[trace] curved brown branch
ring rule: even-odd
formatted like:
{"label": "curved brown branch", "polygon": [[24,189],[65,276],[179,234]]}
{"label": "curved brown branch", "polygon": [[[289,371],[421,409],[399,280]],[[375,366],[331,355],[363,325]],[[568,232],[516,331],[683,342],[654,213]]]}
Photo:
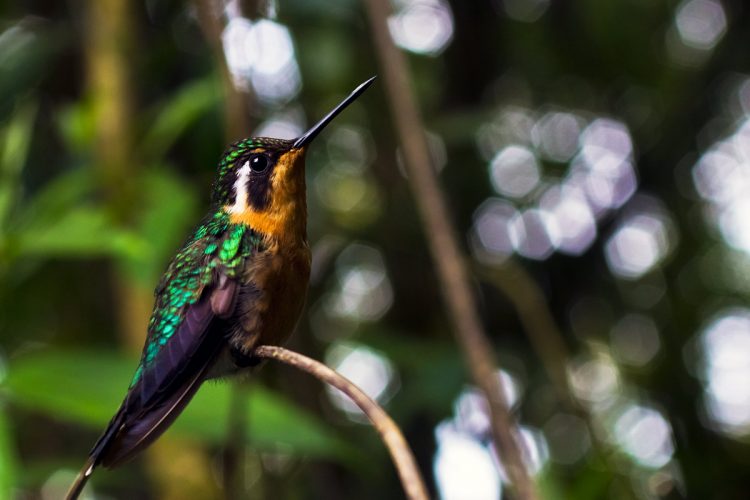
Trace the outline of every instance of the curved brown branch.
{"label": "curved brown branch", "polygon": [[411,450],[399,428],[386,412],[357,386],[334,370],[319,362],[303,355],[280,347],[270,346],[260,346],[254,352],[254,356],[262,358],[273,359],[295,367],[314,376],[323,382],[345,393],[365,414],[378,432],[389,451],[399,475],[407,497],[411,500],[428,500],[427,491]]}
{"label": "curved brown branch", "polygon": [[524,465],[519,436],[507,404],[490,343],[480,321],[466,266],[437,177],[428,152],[423,123],[418,111],[409,81],[409,74],[404,54],[397,49],[390,35],[387,24],[390,13],[390,2],[382,0],[365,0],[381,65],[387,95],[409,177],[441,284],[441,288],[455,335],[475,384],[481,389],[488,401],[491,415],[493,439],[501,455],[518,498],[525,500],[537,498],[534,485]]}

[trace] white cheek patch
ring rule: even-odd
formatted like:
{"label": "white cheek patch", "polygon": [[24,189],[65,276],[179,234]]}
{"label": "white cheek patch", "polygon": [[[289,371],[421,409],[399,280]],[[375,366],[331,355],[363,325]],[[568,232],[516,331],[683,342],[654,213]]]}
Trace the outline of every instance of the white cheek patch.
{"label": "white cheek patch", "polygon": [[245,211],[248,203],[248,191],[247,186],[250,174],[250,164],[248,160],[238,171],[237,178],[234,184],[235,200],[234,204],[228,209],[232,213],[241,213]]}

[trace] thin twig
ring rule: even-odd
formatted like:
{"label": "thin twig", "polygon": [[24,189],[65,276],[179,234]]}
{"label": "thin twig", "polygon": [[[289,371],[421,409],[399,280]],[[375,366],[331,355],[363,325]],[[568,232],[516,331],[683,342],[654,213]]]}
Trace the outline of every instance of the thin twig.
{"label": "thin twig", "polygon": [[499,289],[511,303],[516,311],[524,330],[541,361],[560,399],[567,404],[577,407],[567,382],[566,362],[569,356],[568,349],[547,305],[543,294],[532,278],[519,263],[510,258],[499,266],[491,269],[482,267],[478,274]]}
{"label": "thin twig", "polygon": [[343,392],[361,409],[371,422],[379,434],[390,453],[403,485],[407,498],[411,500],[428,500],[428,496],[426,488],[410,448],[399,428],[386,412],[357,386],[334,370],[319,362],[296,352],[276,346],[259,346],[254,352],[254,356],[262,358],[273,359],[295,367],[314,376],[323,382]]}
{"label": "thin twig", "polygon": [[[567,376],[566,363],[570,356],[561,331],[554,319],[542,291],[523,266],[510,257],[505,262],[494,268],[480,268],[477,273],[500,290],[514,307],[525,332],[529,338],[533,348],[539,357],[561,401],[565,403],[570,411],[585,421],[589,429],[592,441],[592,445],[606,465],[608,470],[614,471],[622,470],[618,455],[612,448],[611,444],[602,438],[606,433],[599,419],[587,408],[576,401]],[[636,492],[631,491],[634,497]]]}
{"label": "thin twig", "polygon": [[425,228],[433,258],[437,267],[442,290],[454,328],[455,335],[475,383],[481,389],[488,401],[491,414],[493,438],[500,453],[518,497],[525,500],[537,498],[534,485],[524,465],[519,437],[507,406],[492,349],[479,318],[466,267],[434,169],[430,159],[423,126],[410,85],[407,64],[403,53],[398,50],[390,35],[387,24],[391,11],[390,2],[379,0],[365,0],[382,69],[386,91],[402,150],[410,181]]}

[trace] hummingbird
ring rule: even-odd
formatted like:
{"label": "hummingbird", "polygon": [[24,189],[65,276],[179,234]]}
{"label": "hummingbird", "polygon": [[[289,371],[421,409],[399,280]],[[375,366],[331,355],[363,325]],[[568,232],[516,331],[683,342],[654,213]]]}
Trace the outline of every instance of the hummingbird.
{"label": "hummingbird", "polygon": [[234,374],[257,365],[260,360],[252,356],[257,345],[281,345],[292,332],[302,311],[310,275],[311,256],[306,233],[307,211],[306,207],[305,154],[313,139],[342,111],[373,83],[373,77],[358,86],[354,91],[304,134],[295,140],[255,137],[236,142],[225,151],[219,163],[209,212],[196,227],[172,260],[155,290],[155,301],[141,358],[122,404],[90,452],[87,460],[68,493],[67,499],[76,499],[96,467],[113,468],[125,462],[152,443],[173,423],[205,380]]}

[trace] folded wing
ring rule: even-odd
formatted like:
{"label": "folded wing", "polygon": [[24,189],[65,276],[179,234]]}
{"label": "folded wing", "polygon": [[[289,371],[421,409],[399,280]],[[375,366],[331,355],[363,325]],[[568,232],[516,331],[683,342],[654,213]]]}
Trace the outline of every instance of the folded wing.
{"label": "folded wing", "polygon": [[237,285],[234,280],[222,276],[218,283],[206,287],[197,301],[185,307],[183,318],[175,332],[166,339],[148,364],[142,362],[139,376],[130,389],[118,412],[90,453],[91,464],[113,467],[127,460],[151,443],[162,434],[182,411],[200,386],[225,343],[224,333],[226,329],[223,319],[234,306]]}

